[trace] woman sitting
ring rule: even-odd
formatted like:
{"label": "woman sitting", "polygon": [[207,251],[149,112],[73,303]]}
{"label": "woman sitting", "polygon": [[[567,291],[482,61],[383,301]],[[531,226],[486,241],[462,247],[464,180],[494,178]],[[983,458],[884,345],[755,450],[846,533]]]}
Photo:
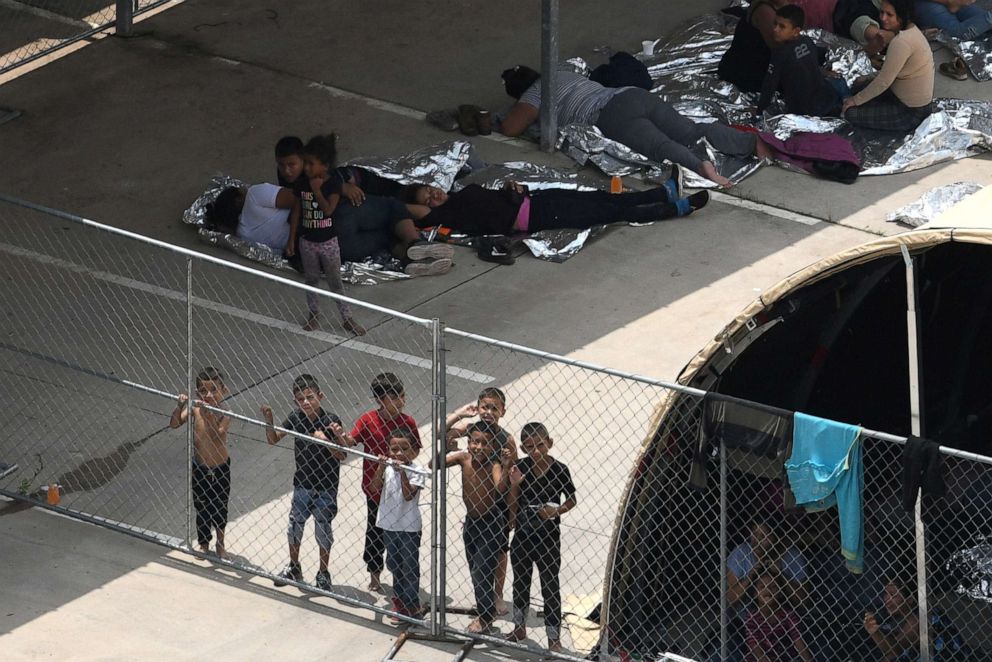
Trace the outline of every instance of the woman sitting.
{"label": "woman sitting", "polygon": [[537,232],[543,230],[566,229],[582,229],[618,222],[651,222],[689,214],[705,205],[710,197],[705,190],[680,200],[674,195],[675,184],[670,180],[665,186],[638,192],[613,194],[602,191],[581,191],[554,188],[532,191],[520,184],[509,182],[501,190],[489,189],[473,184],[449,194],[434,186],[413,185],[408,188],[407,201],[419,206],[413,209],[418,227],[444,226],[458,233],[474,236]]}
{"label": "woman sitting", "polygon": [[881,70],[869,84],[843,102],[841,115],[855,126],[868,129],[906,133],[912,132],[932,111],[934,79],[934,63],[931,50],[925,37],[912,21],[913,0],[884,0],[881,5],[880,20],[883,28],[893,32],[895,36],[889,46]]}
{"label": "woman sitting", "polygon": [[[711,161],[698,158],[689,148],[705,136],[714,148],[722,153],[740,156],[756,154],[760,157],[770,156],[770,152],[755,134],[737,130],[719,123],[697,123],[681,115],[670,105],[646,90],[638,88],[607,88],[575,72],[563,70],[558,72],[556,94],[558,127],[564,127],[571,124],[594,125],[608,138],[623,144],[657,162],[669,161],[681,165],[722,186],[731,186],[732,182],[718,172]],[[507,94],[517,100],[501,124],[501,132],[508,136],[518,136],[538,119],[541,102],[540,74],[532,69],[519,65],[502,73]]]}
{"label": "woman sitting", "polygon": [[787,0],[755,0],[737,24],[730,47],[721,59],[718,68],[718,74],[721,79],[733,84],[745,92],[760,92],[765,75],[768,70],[771,54],[770,48],[774,43],[772,35],[777,11]]}

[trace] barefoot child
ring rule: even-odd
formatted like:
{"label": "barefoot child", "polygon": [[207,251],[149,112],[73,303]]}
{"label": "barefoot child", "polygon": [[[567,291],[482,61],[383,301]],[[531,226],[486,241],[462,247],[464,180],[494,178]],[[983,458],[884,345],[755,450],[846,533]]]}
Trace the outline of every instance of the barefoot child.
{"label": "barefoot child", "polygon": [[[414,450],[420,452],[421,444],[415,420],[403,411],[406,401],[404,385],[394,373],[382,373],[375,377],[370,386],[377,408],[363,414],[356,422],[351,434],[357,444],[363,444],[365,453],[382,457],[389,453],[388,444],[391,433],[398,429],[409,430],[413,437]],[[367,517],[363,558],[370,576],[369,591],[381,592],[380,574],[384,566],[385,549],[382,529],[377,525],[380,496],[379,488],[373,486],[373,479],[381,465],[372,460],[366,459],[363,464],[362,489],[366,496]]]}
{"label": "barefoot child", "polygon": [[[419,554],[422,532],[422,520],[419,508],[419,495],[426,482],[425,474],[413,471],[400,465],[411,466],[419,451],[419,444],[412,430],[399,428],[388,434],[388,458],[381,456],[371,486],[381,492],[376,524],[382,530],[387,552],[387,565],[393,577],[393,607],[398,614],[419,617],[421,612],[419,592],[420,575]],[[394,619],[393,623],[398,626],[402,621]]]}
{"label": "barefoot child", "polygon": [[[288,527],[288,539],[289,563],[279,575],[281,580],[304,581],[299,556],[306,520],[313,516],[315,525],[315,535],[319,549],[319,570],[315,579],[316,588],[330,591],[331,583],[328,567],[330,551],[333,541],[332,522],[337,512],[337,495],[341,460],[345,459],[346,453],[296,436],[294,445],[295,471],[293,481],[294,488]],[[292,392],[297,407],[282,424],[282,428],[344,446],[353,446],[354,442],[348,434],[343,432],[340,419],[336,415],[324,412],[320,404],[324,397],[315,378],[307,373],[294,379]],[[267,405],[262,405],[261,412],[267,424],[266,434],[269,445],[278,443],[287,433],[273,429],[273,410]],[[285,586],[285,581],[275,580],[275,586]]]}
{"label": "barefoot child", "polygon": [[[222,376],[215,368],[205,367],[197,374],[195,382],[197,399],[192,404],[194,435],[194,457],[192,465],[191,489],[196,517],[197,542],[201,551],[205,553],[209,550],[212,529],[216,531],[216,554],[222,558],[226,557],[224,535],[228,517],[228,506],[230,491],[230,458],[227,446],[227,434],[232,419],[221,413],[206,409],[203,405],[219,409],[228,391]],[[187,395],[183,393],[179,396],[177,405],[170,419],[170,428],[178,428],[187,421],[190,411]]]}
{"label": "barefoot child", "polygon": [[[509,448],[514,462],[517,458],[517,448],[513,435],[497,424],[506,414],[506,396],[501,389],[493,387],[482,389],[476,403],[463,406],[446,418],[447,435],[447,450],[452,451],[457,450],[457,439],[466,435],[469,425],[463,420],[478,416],[480,422],[487,424],[495,432],[495,451],[498,455],[505,448]],[[498,559],[495,579],[496,601],[496,610],[498,615],[506,615],[509,610],[503,598],[508,562],[508,553],[509,529],[505,535],[507,543],[502,549]],[[509,521],[507,503],[501,500],[497,505],[505,510]]]}
{"label": "barefoot child", "polygon": [[445,458],[445,466],[459,466],[462,470],[462,493],[467,512],[463,532],[463,539],[474,591],[478,616],[468,627],[469,632],[478,633],[487,631],[496,617],[495,575],[499,554],[506,548],[507,511],[498,504],[504,503],[508,485],[508,471],[512,463],[512,454],[508,447],[496,456],[495,433],[491,426],[481,421],[471,425],[468,430],[468,449],[449,452]]}
{"label": "barefoot child", "polygon": [[526,423],[521,432],[521,447],[528,456],[518,461],[510,472],[510,502],[511,519],[516,525],[510,552],[513,575],[513,613],[514,629],[508,637],[512,642],[526,639],[526,616],[530,601],[530,589],[533,567],[537,565],[544,605],[544,617],[549,651],[560,651],[561,601],[559,574],[561,563],[560,528],[560,516],[576,507],[575,488],[567,466],[550,455],[553,441],[542,423]]}
{"label": "barefoot child", "polygon": [[[318,285],[322,268],[330,290],[335,293],[344,294],[344,287],[340,276],[341,256],[336,229],[332,217],[341,196],[341,181],[332,175],[331,169],[336,158],[335,134],[324,136],[314,136],[305,146],[303,151],[304,171],[309,184],[300,190],[300,213],[291,215],[290,238],[285,251],[290,255],[294,253],[298,233],[305,281],[308,286],[314,287]],[[351,308],[346,302],[336,301],[345,329],[354,335],[364,335],[365,329],[353,318]],[[319,327],[319,298],[309,291],[306,296],[309,313],[304,329],[311,332]]]}

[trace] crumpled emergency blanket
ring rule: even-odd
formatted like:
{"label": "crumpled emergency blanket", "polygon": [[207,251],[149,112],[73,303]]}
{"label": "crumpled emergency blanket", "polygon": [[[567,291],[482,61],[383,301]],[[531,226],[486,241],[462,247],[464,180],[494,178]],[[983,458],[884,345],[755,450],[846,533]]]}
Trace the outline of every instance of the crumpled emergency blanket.
{"label": "crumpled emergency blanket", "polygon": [[[797,131],[851,135],[852,127],[841,119],[803,117],[773,112],[775,105],[761,119],[752,114],[758,96],[746,94],[716,76],[716,68],[724,52],[729,48],[737,18],[720,12],[710,12],[690,20],[659,41],[652,56],[638,55],[648,68],[654,83],[653,91],[683,114],[697,121],[719,121],[773,132],[784,141]],[[880,132],[857,131],[854,142],[864,169],[861,175],[876,175],[906,172],[950,160],[968,157],[992,148],[992,104],[982,100],[935,99],[936,112],[919,126],[914,135],[894,137]],[[602,136],[595,127],[571,125],[560,128],[559,147],[579,163],[591,162],[608,175],[627,175],[637,172],[648,172],[658,165],[630,149]],[[819,29],[805,31],[818,45],[827,49],[827,65],[851,84],[861,76],[875,73],[865,53],[852,41]],[[695,148],[698,157],[711,159],[721,173],[737,184],[763,165],[758,159],[733,159],[714,151],[703,139]],[[686,186],[711,187],[715,185],[695,173],[685,172]],[[588,72],[588,65],[578,57],[568,61],[579,72]]]}
{"label": "crumpled emergency blanket", "polygon": [[898,222],[914,227],[918,227],[936,220],[941,215],[963,199],[982,189],[982,185],[972,182],[958,182],[951,184],[937,187],[928,191],[915,201],[888,214],[886,220],[892,222]]}

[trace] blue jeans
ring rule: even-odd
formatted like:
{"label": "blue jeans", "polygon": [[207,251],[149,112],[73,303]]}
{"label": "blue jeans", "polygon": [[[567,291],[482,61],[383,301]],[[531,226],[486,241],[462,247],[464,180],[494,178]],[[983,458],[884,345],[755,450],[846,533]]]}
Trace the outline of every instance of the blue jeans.
{"label": "blue jeans", "polygon": [[386,553],[386,565],[393,576],[393,587],[394,595],[400,606],[409,614],[416,614],[420,607],[419,583],[420,579],[419,551],[421,540],[422,531],[408,532],[383,530]]}
{"label": "blue jeans", "polygon": [[992,29],[992,12],[973,5],[963,7],[955,13],[951,13],[945,6],[936,2],[918,0],[915,4],[916,23],[921,29],[930,28],[938,28],[948,33],[950,36],[965,40],[971,40]]}
{"label": "blue jeans", "polygon": [[321,491],[296,487],[294,489],[288,527],[288,540],[290,545],[298,547],[302,541],[306,520],[312,516],[315,524],[315,536],[319,547],[323,550],[330,550],[333,542],[332,523],[337,511],[337,495],[335,491]]}
{"label": "blue jeans", "polygon": [[492,623],[496,616],[495,599],[495,576],[500,554],[506,549],[507,537],[507,518],[505,512],[496,505],[483,517],[466,517],[463,530],[463,540],[476,602],[477,611],[480,621],[487,625]]}

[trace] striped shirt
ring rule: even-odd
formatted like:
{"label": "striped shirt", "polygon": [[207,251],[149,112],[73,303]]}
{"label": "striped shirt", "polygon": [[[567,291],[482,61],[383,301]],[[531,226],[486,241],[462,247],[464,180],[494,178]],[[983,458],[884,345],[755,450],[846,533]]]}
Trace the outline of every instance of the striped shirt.
{"label": "striped shirt", "polygon": [[[594,125],[602,108],[617,94],[631,87],[608,88],[572,71],[558,71],[557,102],[557,123],[560,128],[570,124]],[[519,101],[539,109],[541,104],[541,83],[539,79],[521,95]]]}

